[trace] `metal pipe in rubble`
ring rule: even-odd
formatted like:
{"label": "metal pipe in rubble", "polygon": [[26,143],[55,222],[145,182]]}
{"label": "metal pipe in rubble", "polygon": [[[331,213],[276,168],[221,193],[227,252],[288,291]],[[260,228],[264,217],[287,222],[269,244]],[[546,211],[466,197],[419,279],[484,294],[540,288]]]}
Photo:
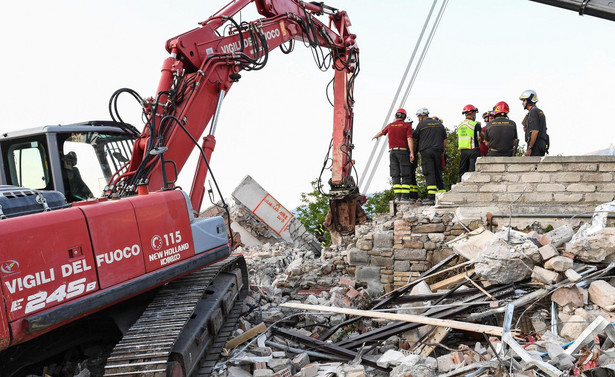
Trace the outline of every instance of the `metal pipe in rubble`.
{"label": "metal pipe in rubble", "polygon": [[330,360],[340,361],[345,359],[334,355],[328,354],[307,350],[291,347],[277,343],[268,340],[264,342],[268,346],[286,351],[292,352],[297,354],[306,353],[310,356]]}

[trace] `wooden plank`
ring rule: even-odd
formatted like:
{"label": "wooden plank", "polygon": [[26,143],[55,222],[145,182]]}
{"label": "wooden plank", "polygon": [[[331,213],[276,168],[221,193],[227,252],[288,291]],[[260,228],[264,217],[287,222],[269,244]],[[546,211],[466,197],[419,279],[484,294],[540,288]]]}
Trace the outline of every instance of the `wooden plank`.
{"label": "wooden plank", "polygon": [[469,264],[473,264],[475,262],[473,261],[467,261],[437,272],[423,277],[415,280],[409,283],[402,287],[396,289],[381,296],[380,298],[383,298],[389,296],[398,291],[404,290],[406,286],[412,286],[418,283],[427,279],[431,278],[460,267],[465,266]]}
{"label": "wooden plank", "polygon": [[450,328],[441,327],[437,327],[429,336],[425,342],[428,344],[424,346],[420,352],[421,358],[425,358],[429,356],[437,346],[437,343],[439,343],[449,334]]}
{"label": "wooden plank", "polygon": [[458,283],[465,280],[466,275],[470,276],[474,273],[474,269],[470,269],[454,276],[440,281],[430,285],[430,289],[434,292],[438,291],[440,289],[446,288],[450,285]]}
{"label": "wooden plank", "polygon": [[267,329],[266,325],[261,322],[260,324],[250,329],[238,336],[230,340],[225,344],[224,348],[228,350],[235,348],[238,345],[243,343],[248,340],[253,338],[266,331]]}
{"label": "wooden plank", "polygon": [[319,305],[311,305],[296,303],[285,303],[280,305],[282,307],[292,308],[310,311],[321,311],[375,318],[379,318],[397,321],[402,321],[445,327],[479,333],[485,333],[496,336],[501,336],[503,332],[502,328],[493,326],[469,323],[459,321],[439,319],[420,315],[402,314],[382,312],[378,312],[345,308],[331,307]]}

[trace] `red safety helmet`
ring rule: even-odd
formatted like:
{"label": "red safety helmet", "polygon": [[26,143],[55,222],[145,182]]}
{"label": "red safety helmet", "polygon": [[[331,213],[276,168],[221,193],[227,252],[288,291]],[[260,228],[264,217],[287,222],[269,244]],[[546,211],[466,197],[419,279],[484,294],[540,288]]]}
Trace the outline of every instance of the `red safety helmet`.
{"label": "red safety helmet", "polygon": [[497,103],[496,104],[493,111],[494,115],[497,115],[502,113],[507,114],[509,113],[510,109],[509,110],[509,105],[505,102],[503,101],[501,101]]}
{"label": "red safety helmet", "polygon": [[395,116],[396,118],[405,119],[407,117],[407,113],[405,109],[401,108],[399,108],[396,113]]}
{"label": "red safety helmet", "polygon": [[464,115],[470,112],[478,112],[478,109],[474,106],[470,104],[467,104],[463,109],[462,114],[464,114]]}

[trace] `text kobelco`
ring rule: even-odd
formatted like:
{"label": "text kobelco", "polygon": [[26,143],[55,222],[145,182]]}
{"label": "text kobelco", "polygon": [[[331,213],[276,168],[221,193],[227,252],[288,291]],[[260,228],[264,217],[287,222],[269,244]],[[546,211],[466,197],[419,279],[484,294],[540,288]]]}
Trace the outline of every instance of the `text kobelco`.
{"label": "text kobelco", "polygon": [[[227,54],[229,53],[233,53],[241,50],[241,44],[240,40],[235,42],[231,43],[221,46],[222,52]],[[265,31],[265,37],[267,41],[274,38],[280,37],[281,33],[279,29],[277,28],[269,31]],[[252,38],[245,38],[243,42],[244,42],[244,48],[251,47],[252,45]]]}
{"label": "text kobelco", "polygon": [[134,256],[138,256],[141,252],[140,246],[137,243],[131,246],[127,246],[123,248],[97,255],[96,256],[97,267],[101,267],[102,263],[109,265],[115,262],[119,262],[125,259],[128,259]]}

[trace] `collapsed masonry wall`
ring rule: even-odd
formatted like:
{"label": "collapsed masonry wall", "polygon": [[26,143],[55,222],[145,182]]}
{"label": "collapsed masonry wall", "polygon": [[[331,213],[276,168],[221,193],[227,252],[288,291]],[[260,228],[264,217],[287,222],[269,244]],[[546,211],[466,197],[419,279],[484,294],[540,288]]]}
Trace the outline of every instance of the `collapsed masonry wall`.
{"label": "collapsed masonry wall", "polygon": [[[374,297],[404,285],[452,253],[452,249],[445,244],[466,231],[463,224],[454,221],[453,213],[438,213],[431,207],[424,207],[407,204],[396,204],[396,214],[380,214],[375,216],[372,222],[365,225],[358,225],[355,230],[355,240],[347,248],[339,253],[325,253],[324,258],[336,258],[335,265],[345,265],[347,275],[355,276],[356,283],[366,285],[369,292]],[[466,226],[473,230],[482,225],[481,221],[473,221]]]}
{"label": "collapsed masonry wall", "polygon": [[528,214],[553,213],[575,214],[577,213],[592,212],[597,205],[612,201],[615,197],[615,156],[547,156],[545,157],[482,157],[477,160],[475,172],[464,174],[462,181],[452,187],[450,191],[438,195],[436,204],[438,208],[470,207],[488,207],[491,212],[508,211],[511,203],[515,202],[515,212]]}

